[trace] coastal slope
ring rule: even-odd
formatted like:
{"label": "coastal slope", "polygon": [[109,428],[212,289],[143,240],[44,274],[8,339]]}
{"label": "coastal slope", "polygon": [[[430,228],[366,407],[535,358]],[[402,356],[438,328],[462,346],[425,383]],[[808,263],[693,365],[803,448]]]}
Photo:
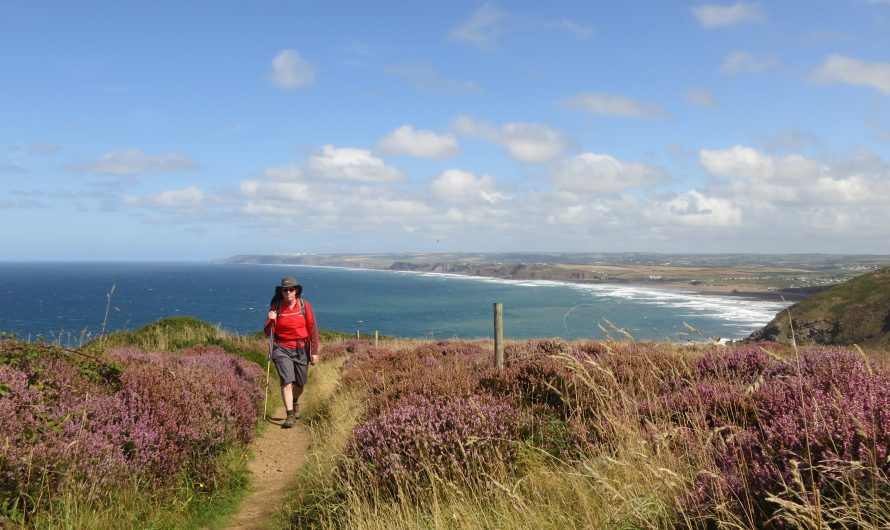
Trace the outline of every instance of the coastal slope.
{"label": "coastal slope", "polygon": [[822,292],[814,294],[783,311],[764,327],[750,335],[749,340],[764,340],[782,343],[790,343],[792,339],[792,325],[795,340],[799,343],[834,344],[847,345],[857,344],[865,347],[880,348],[890,348],[890,266],[862,275]]}

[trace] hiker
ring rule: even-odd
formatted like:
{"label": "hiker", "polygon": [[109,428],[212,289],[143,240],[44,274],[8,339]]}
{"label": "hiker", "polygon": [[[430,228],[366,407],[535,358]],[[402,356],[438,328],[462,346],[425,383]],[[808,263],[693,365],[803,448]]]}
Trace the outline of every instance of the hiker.
{"label": "hiker", "polygon": [[276,291],[264,328],[265,334],[273,339],[271,358],[274,363],[280,380],[282,398],[288,414],[282,428],[292,428],[296,419],[300,418],[298,400],[307,381],[308,365],[317,363],[319,347],[317,328],[314,314],[309,303],[301,298],[302,287],[294,277],[289,276],[282,279],[280,287],[280,296]]}

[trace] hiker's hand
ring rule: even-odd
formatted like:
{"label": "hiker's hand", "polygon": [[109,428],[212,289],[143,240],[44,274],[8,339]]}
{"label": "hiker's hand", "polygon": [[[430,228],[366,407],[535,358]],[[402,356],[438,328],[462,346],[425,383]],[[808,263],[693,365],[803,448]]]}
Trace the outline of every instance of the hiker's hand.
{"label": "hiker's hand", "polygon": [[274,321],[276,318],[276,311],[272,310],[270,310],[268,314],[268,319]]}
{"label": "hiker's hand", "polygon": [[318,355],[316,354],[311,354],[310,357],[310,361],[312,365],[316,365],[318,361]]}

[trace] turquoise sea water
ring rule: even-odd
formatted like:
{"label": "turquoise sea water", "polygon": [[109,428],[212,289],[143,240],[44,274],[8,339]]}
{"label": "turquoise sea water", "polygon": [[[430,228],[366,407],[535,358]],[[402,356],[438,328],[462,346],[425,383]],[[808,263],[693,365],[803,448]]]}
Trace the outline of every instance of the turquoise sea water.
{"label": "turquoise sea water", "polygon": [[703,337],[742,338],[767,322],[786,305],[777,302],[703,296],[692,293],[611,285],[580,285],[539,281],[513,281],[445,275],[300,266],[193,263],[0,263],[0,330],[14,332],[21,337],[67,337],[72,341],[83,334],[98,334],[102,328],[110,289],[114,287],[105,331],[132,330],[166,316],[187,314],[240,333],[253,333],[261,328],[274,287],[284,275],[296,276],[304,287],[304,297],[313,304],[321,328],[368,334],[376,330],[385,335],[422,338],[489,337],[492,333],[493,302],[503,302],[506,338],[554,337],[575,338],[603,338],[598,323],[607,328],[606,319],[638,338],[681,340],[703,338],[689,330],[684,323],[698,329]]}

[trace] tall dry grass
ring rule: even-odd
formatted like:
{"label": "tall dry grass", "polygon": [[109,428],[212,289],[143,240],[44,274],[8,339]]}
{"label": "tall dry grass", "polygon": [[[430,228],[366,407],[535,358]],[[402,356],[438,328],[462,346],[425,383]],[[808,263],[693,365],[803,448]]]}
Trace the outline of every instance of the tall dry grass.
{"label": "tall dry grass", "polygon": [[[498,464],[476,469],[476,476],[463,479],[443,475],[435,466],[419,462],[413,475],[388,488],[368,480],[368,464],[357,461],[349,451],[354,428],[365,422],[369,404],[375,414],[385,396],[400,400],[405,387],[426,393],[431,385],[402,381],[379,364],[362,376],[349,375],[350,384],[338,384],[342,360],[322,364],[323,377],[310,383],[307,404],[312,403],[310,425],[317,444],[297,483],[292,500],[281,514],[281,523],[293,528],[683,528],[887,528],[890,521],[890,482],[877,466],[851,461],[800,463],[806,473],[833,478],[832,487],[844,491],[821,491],[814,480],[792,474],[783,487],[763,499],[745,483],[740,491],[711,485],[726,485],[726,470],[715,461],[715,447],[734,443],[752,410],[744,408],[764,384],[764,373],[720,390],[717,403],[709,397],[713,389],[682,394],[682,409],[666,407],[666,385],[695,390],[698,360],[718,346],[700,346],[578,342],[548,341],[507,344],[514,360],[546,357],[572,376],[559,382],[523,387],[528,394],[509,396],[517,403],[536,403],[530,410],[541,411],[544,403],[556,404],[562,419],[529,423],[534,428],[509,441],[514,456]],[[383,356],[356,341],[344,355],[351,359],[368,355],[395,361],[404,370],[422,343],[395,341]],[[776,346],[768,354],[777,361],[795,359],[796,351]],[[725,417],[742,419],[741,428],[707,423]],[[734,473],[752,476],[743,458]],[[463,451],[479,440],[467,439]],[[456,378],[465,376],[462,369],[452,373]]]}

